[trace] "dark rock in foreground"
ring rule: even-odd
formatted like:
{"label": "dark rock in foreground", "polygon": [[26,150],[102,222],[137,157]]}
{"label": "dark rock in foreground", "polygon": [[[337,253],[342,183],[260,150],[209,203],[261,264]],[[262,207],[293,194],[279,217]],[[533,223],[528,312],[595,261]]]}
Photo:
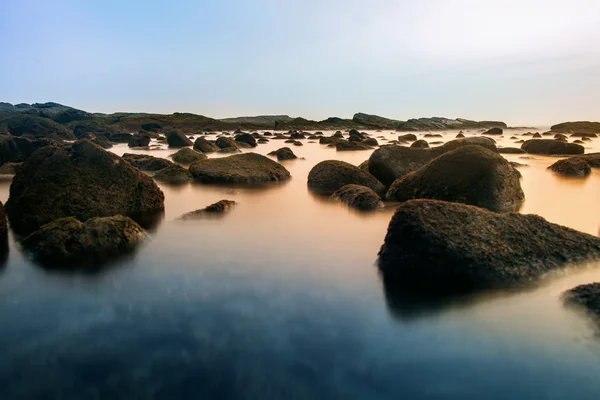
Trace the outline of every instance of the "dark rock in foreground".
{"label": "dark rock in foreground", "polygon": [[534,139],[532,140],[528,140],[523,143],[521,147],[522,149],[531,154],[548,155],[575,155],[584,154],[585,148],[579,144],[567,143],[552,139]]}
{"label": "dark rock in foreground", "polygon": [[558,174],[563,176],[574,177],[587,177],[591,172],[591,168],[589,164],[582,158],[578,157],[574,157],[566,159],[560,160],[547,168]]}
{"label": "dark rock in foreground", "polygon": [[597,318],[600,318],[600,283],[591,283],[578,286],[563,293],[563,300],[566,305],[580,307]]}
{"label": "dark rock in foreground", "polygon": [[468,204],[488,209],[494,211],[517,211],[521,206],[524,200],[524,194],[519,183],[519,173],[500,155],[480,146],[464,146],[450,152],[444,153],[419,169],[400,178],[393,183],[387,193],[386,198],[393,200],[402,201],[419,198],[441,200]]}
{"label": "dark rock in foreground", "polygon": [[167,142],[169,147],[173,147],[174,148],[192,146],[193,144],[191,140],[182,133],[178,131],[172,131],[165,134]]}
{"label": "dark rock in foreground", "polygon": [[169,156],[173,159],[171,160],[181,164],[191,164],[195,162],[207,159],[207,156],[201,152],[188,148],[184,148]]}
{"label": "dark rock in foreground", "polygon": [[32,255],[34,259],[50,267],[56,268],[82,266],[93,266],[119,256],[133,252],[146,237],[144,230],[131,218],[120,216],[113,217],[91,218],[84,223],[73,217],[61,218],[44,225],[22,241],[23,248]]}
{"label": "dark rock in foreground", "polygon": [[122,215],[128,216],[140,223],[148,222],[148,217],[162,212],[164,208],[164,195],[152,179],[116,155],[108,152],[86,140],[81,140],[72,144],[71,148],[46,147],[34,152],[18,171],[13,180],[6,209],[12,229],[19,234],[28,234],[45,224],[59,218],[72,216],[82,221],[95,217]]}
{"label": "dark rock in foreground", "polygon": [[449,294],[496,288],[508,288],[524,285],[542,277],[546,273],[577,263],[600,257],[600,239],[596,237],[548,222],[539,216],[513,213],[502,214],[467,205],[433,200],[413,200],[400,205],[390,223],[384,243],[379,254],[379,267],[386,277],[414,290],[419,290],[433,294]]}
{"label": "dark rock in foreground", "polygon": [[351,207],[363,211],[371,211],[383,207],[384,205],[379,195],[369,188],[365,186],[352,184],[348,184],[335,191],[330,197],[334,200],[340,201]]}
{"label": "dark rock in foreground", "polygon": [[122,159],[126,161],[131,165],[137,168],[142,171],[146,171],[150,172],[155,171],[159,171],[174,164],[170,161],[162,158],[154,157],[149,155],[143,154],[136,154],[126,153],[122,155]]}
{"label": "dark rock in foreground", "polygon": [[377,193],[381,193],[385,191],[384,185],[368,172],[363,170],[358,167],[342,161],[334,160],[327,160],[319,163],[312,168],[308,176],[308,188],[319,194],[330,195],[342,187],[349,184],[353,184],[365,186],[371,189]]}
{"label": "dark rock in foreground", "polygon": [[222,158],[217,158],[209,159],[197,162],[191,165],[189,169],[195,180],[204,183],[226,183],[249,184],[261,184],[289,180],[291,176],[287,169],[280,164],[264,156],[254,153],[245,153]]}
{"label": "dark rock in foreground", "polygon": [[289,147],[284,147],[274,151],[273,151],[267,154],[271,156],[276,156],[279,162],[280,161],[296,159],[297,157]]}
{"label": "dark rock in foreground", "polygon": [[178,218],[181,220],[190,220],[207,218],[216,217],[220,217],[229,212],[238,204],[234,201],[228,200],[221,200],[203,209],[193,211],[185,214]]}

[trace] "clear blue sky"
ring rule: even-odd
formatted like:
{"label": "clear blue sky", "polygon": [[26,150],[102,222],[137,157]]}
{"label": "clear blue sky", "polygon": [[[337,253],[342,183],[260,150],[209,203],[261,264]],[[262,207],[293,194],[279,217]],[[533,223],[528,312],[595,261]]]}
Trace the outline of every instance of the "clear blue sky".
{"label": "clear blue sky", "polygon": [[164,112],[185,111],[217,117],[265,114],[286,114],[317,119],[333,116],[349,117],[359,111],[401,119],[424,116],[439,116],[505,120],[512,124],[536,124],[583,119],[600,120],[600,0],[369,0],[216,0],[212,1],[92,0],[1,0],[0,5],[0,100],[13,103],[54,101],[97,112],[132,111]]}

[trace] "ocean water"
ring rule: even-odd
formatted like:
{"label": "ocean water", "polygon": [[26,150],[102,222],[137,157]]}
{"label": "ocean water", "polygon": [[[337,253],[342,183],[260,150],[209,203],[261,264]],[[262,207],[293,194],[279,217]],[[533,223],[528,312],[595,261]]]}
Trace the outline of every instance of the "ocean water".
{"label": "ocean water", "polygon": [[[294,178],[288,182],[259,189],[191,184],[183,186],[160,185],[166,196],[165,218],[151,234],[152,239],[134,255],[97,272],[73,273],[46,270],[28,260],[11,236],[9,257],[0,270],[0,399],[489,399],[600,399],[600,327],[584,315],[561,305],[560,293],[579,284],[600,280],[600,264],[591,264],[549,277],[536,287],[518,292],[489,293],[437,303],[407,298],[379,277],[375,262],[396,204],[390,203],[381,211],[365,215],[310,194],[305,186],[308,172],[319,160],[340,159],[357,165],[368,158],[371,151],[343,152],[304,140],[301,148],[275,140],[251,150],[262,154],[287,145],[302,159],[283,162]],[[530,155],[505,155],[509,160],[529,164],[520,168],[526,201],[521,212],[538,214],[553,221],[597,236],[600,225],[600,170],[583,180],[559,178],[545,168],[557,159]],[[222,219],[179,222],[176,217],[223,199],[235,200],[239,205]],[[117,153],[134,152],[166,157],[176,150],[139,151],[120,144],[111,150]],[[522,130],[507,130],[498,145],[509,146]],[[10,181],[0,182],[0,201],[8,198]],[[390,139],[397,135],[386,131],[370,133]],[[453,139],[457,132],[445,132],[443,138],[429,141]],[[598,143],[590,142],[586,152],[598,151]]]}

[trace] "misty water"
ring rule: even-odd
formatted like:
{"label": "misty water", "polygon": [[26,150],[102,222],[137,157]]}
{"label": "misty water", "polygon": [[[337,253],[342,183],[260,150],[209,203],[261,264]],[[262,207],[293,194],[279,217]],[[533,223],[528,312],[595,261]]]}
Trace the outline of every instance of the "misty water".
{"label": "misty water", "polygon": [[[302,159],[282,163],[293,175],[292,181],[260,189],[189,184],[177,187],[160,185],[166,196],[164,221],[151,233],[152,239],[134,255],[98,272],[72,273],[46,270],[28,261],[11,236],[10,255],[0,272],[0,399],[128,399],[145,398],[168,399],[214,398],[269,399],[409,399],[519,399],[600,399],[600,327],[583,315],[561,305],[561,292],[582,283],[600,281],[600,263],[551,276],[534,288],[517,292],[488,293],[439,303],[408,299],[380,278],[375,264],[395,203],[367,215],[310,194],[306,187],[307,174],[319,160],[338,159],[358,165],[369,157],[370,151],[342,152],[304,139],[301,148],[273,140],[251,150],[263,154],[287,145]],[[557,158],[527,155],[505,155],[507,159],[529,165],[520,169],[526,201],[521,212],[538,214],[551,221],[597,236],[600,225],[600,171],[595,170],[588,179],[562,179],[545,169]],[[235,200],[239,205],[222,219],[179,222],[175,218],[223,199]],[[176,150],[133,150],[119,144],[112,149],[115,153],[136,152],[165,157]],[[498,145],[520,147],[508,138],[524,130],[506,130]],[[8,199],[10,181],[1,181],[0,200]],[[589,142],[585,152],[600,151],[599,143]],[[457,132],[448,132],[435,141],[453,139]],[[391,132],[371,132],[372,136],[396,137]]]}

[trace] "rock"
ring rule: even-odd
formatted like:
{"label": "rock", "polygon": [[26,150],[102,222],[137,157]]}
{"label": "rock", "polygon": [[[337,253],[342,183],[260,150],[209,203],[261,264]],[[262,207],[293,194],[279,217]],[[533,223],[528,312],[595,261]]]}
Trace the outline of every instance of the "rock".
{"label": "rock", "polygon": [[593,236],[551,223],[538,216],[513,213],[497,213],[469,205],[432,200],[412,200],[400,205],[390,223],[384,243],[379,254],[379,266],[385,277],[405,287],[433,295],[450,294],[496,288],[510,288],[530,283],[549,272],[600,256],[600,239]]}
{"label": "rock", "polygon": [[588,284],[580,285],[563,293],[562,298],[566,306],[574,306],[578,308],[583,308],[588,313],[596,318],[600,317],[600,283],[590,283]]}
{"label": "rock", "polygon": [[406,141],[408,142],[417,140],[417,136],[414,134],[405,134],[403,135],[396,136],[399,141]]}
{"label": "rock", "polygon": [[332,137],[335,138],[343,139],[343,135],[340,131],[336,131]]}
{"label": "rock", "polygon": [[306,137],[303,133],[299,132],[293,132],[290,134],[290,138],[293,139],[305,139]]}
{"label": "rock", "polygon": [[430,147],[428,142],[424,140],[421,139],[421,140],[414,141],[410,147],[413,148],[427,149]]}
{"label": "rock", "polygon": [[465,135],[461,132],[457,134],[455,138],[465,138]]}
{"label": "rock", "polygon": [[246,144],[251,147],[255,147],[257,146],[257,142],[255,138],[250,134],[246,133],[241,133],[243,134],[236,135],[234,140],[239,143],[243,143]]}
{"label": "rock", "polygon": [[207,159],[207,156],[201,152],[188,148],[184,148],[179,150],[175,153],[169,156],[175,162],[182,164],[191,164],[195,162]]}
{"label": "rock", "polygon": [[126,153],[121,157],[130,164],[135,167],[142,171],[157,171],[170,166],[174,164],[170,161],[162,158],[159,158],[144,154],[136,154]]}
{"label": "rock", "polygon": [[580,144],[585,144],[585,142],[581,140],[575,140],[571,143]]}
{"label": "rock", "polygon": [[165,134],[167,142],[169,147],[177,148],[182,147],[192,146],[193,145],[192,141],[179,131],[172,131]]}
{"label": "rock", "polygon": [[372,150],[372,148],[371,147],[360,142],[340,141],[335,145],[337,151],[353,151],[368,150]]}
{"label": "rock", "polygon": [[598,137],[596,133],[582,132],[577,132],[570,135],[572,137],[590,138],[594,138]]}
{"label": "rock", "polygon": [[0,201],[0,258],[5,258],[9,251],[8,236],[8,228],[5,210],[4,206]]}
{"label": "rock", "polygon": [[26,161],[36,150],[48,146],[57,147],[62,145],[62,143],[53,139],[44,138],[36,139],[30,139],[23,137],[10,137],[0,142],[0,163],[14,162],[18,163]]}
{"label": "rock", "polygon": [[128,147],[148,147],[150,143],[150,137],[145,135],[133,135],[129,141],[128,143]]}
{"label": "rock", "polygon": [[336,137],[331,136],[333,137],[320,137],[319,142],[321,144],[334,144],[334,145],[340,142],[344,142],[346,141],[342,138]]}
{"label": "rock", "polygon": [[536,133],[532,136],[534,139],[538,139],[542,138],[542,135],[538,134],[540,133]]}
{"label": "rock", "polygon": [[348,184],[335,191],[330,197],[334,200],[340,201],[351,207],[363,211],[369,211],[384,207],[384,205],[379,195],[369,188],[368,187],[354,184]]}
{"label": "rock", "polygon": [[294,141],[293,144],[295,146],[303,146],[303,143],[302,143],[298,141]]}
{"label": "rock", "polygon": [[551,127],[551,130],[557,132],[566,132],[564,133],[573,132],[579,132],[594,133],[592,132],[600,133],[600,122],[580,121],[575,122],[567,122],[558,124]]}
{"label": "rock", "polygon": [[27,136],[33,138],[49,138],[61,140],[74,140],[76,138],[71,130],[65,126],[58,123],[48,118],[44,118],[37,116],[25,114],[18,114],[13,116],[12,116],[5,121],[7,130],[11,135],[16,137]]}
{"label": "rock", "polygon": [[558,133],[554,137],[554,139],[559,140],[566,140],[568,139],[566,135]]}
{"label": "rock", "polygon": [[418,169],[440,155],[466,145],[478,145],[496,152],[496,146],[490,139],[483,137],[468,137],[468,138],[452,140],[439,147],[430,149],[410,148],[393,145],[385,145],[374,151],[369,160],[369,171],[385,185],[389,186],[397,179],[409,173]]}
{"label": "rock", "polygon": [[276,156],[279,162],[280,161],[296,159],[297,157],[289,147],[283,147],[275,151],[268,153],[268,155],[272,156]]}
{"label": "rock", "polygon": [[183,184],[189,182],[192,178],[191,173],[186,169],[177,164],[173,164],[156,172],[153,177],[157,181],[165,183],[174,184]]}
{"label": "rock", "polygon": [[378,141],[374,138],[365,138],[361,143],[365,145],[372,146],[377,146],[379,145]]}
{"label": "rock", "polygon": [[97,218],[90,218],[84,223],[73,217],[60,218],[46,224],[25,238],[22,242],[23,248],[33,256],[37,261],[54,268],[95,266],[112,258],[133,252],[146,237],[144,230],[131,218],[120,216]]}
{"label": "rock", "polygon": [[591,168],[589,164],[583,159],[578,157],[574,157],[560,160],[548,167],[551,171],[563,176],[574,177],[586,177],[591,174]]}
{"label": "rock", "polygon": [[583,146],[577,144],[561,142],[553,139],[532,139],[524,142],[521,147],[522,149],[531,154],[548,155],[575,155],[584,154],[585,150]]}
{"label": "rock", "polygon": [[110,135],[109,139],[111,142],[118,143],[129,143],[134,135],[127,133],[115,133]]}
{"label": "rock", "polygon": [[91,140],[93,143],[103,148],[104,149],[108,149],[113,147],[113,144],[104,136],[97,136]]}
{"label": "rock", "polygon": [[[22,165],[24,163],[14,163],[8,162],[0,166],[0,175],[15,175],[18,170]],[[4,210],[3,206],[1,207],[2,211]]]}
{"label": "rock", "polygon": [[264,156],[254,153],[246,153],[222,158],[208,159],[194,163],[189,168],[195,180],[204,183],[223,183],[246,184],[261,184],[289,180],[291,176],[287,169],[280,164]]}
{"label": "rock", "polygon": [[600,153],[588,153],[590,154],[580,155],[575,158],[583,159],[593,168],[600,168]]}
{"label": "rock", "polygon": [[164,210],[164,195],[152,179],[116,155],[108,152],[86,140],[81,140],[72,144],[71,148],[46,147],[34,152],[18,171],[13,180],[6,209],[12,229],[19,234],[27,234],[56,219],[71,216],[83,221],[93,217],[122,215],[131,217],[142,225]]}
{"label": "rock", "polygon": [[468,204],[488,209],[494,211],[517,211],[521,206],[524,200],[524,194],[519,183],[519,176],[509,162],[500,155],[480,146],[464,146],[441,155],[419,169],[396,180],[389,189],[386,195],[386,199],[401,201],[406,201],[419,198],[441,200]]}
{"label": "rock", "polygon": [[161,142],[165,142],[166,141],[166,137],[162,136],[158,136],[157,141]]}
{"label": "rock", "polygon": [[292,139],[288,139],[287,141],[286,139],[284,143],[292,143],[292,144],[296,142],[296,140]]}
{"label": "rock", "polygon": [[218,153],[241,153],[241,150],[237,148],[233,147],[226,147],[218,150]]}
{"label": "rock", "polygon": [[342,161],[332,160],[327,160],[319,163],[312,168],[308,176],[308,186],[310,190],[319,194],[330,195],[342,187],[349,184],[353,184],[365,186],[371,189],[377,193],[383,193],[385,190],[385,186],[369,173],[351,164]]}
{"label": "rock", "polygon": [[228,200],[221,200],[203,209],[193,211],[182,215],[179,219],[182,220],[191,220],[207,218],[214,217],[220,217],[229,212],[238,204],[234,201]]}
{"label": "rock", "polygon": [[439,138],[444,137],[440,134],[425,134],[424,137],[429,138]]}
{"label": "rock", "polygon": [[498,148],[498,153],[503,154],[524,154],[525,152],[524,150],[519,148],[514,148],[508,147],[506,148]]}
{"label": "rock", "polygon": [[498,127],[494,127],[484,132],[482,135],[502,135],[503,133],[503,129]]}
{"label": "rock", "polygon": [[204,137],[200,137],[195,140],[193,147],[194,150],[200,151],[204,153],[210,153],[218,151],[219,147],[205,139]]}
{"label": "rock", "polygon": [[242,142],[237,142],[234,140],[230,138],[226,137],[218,137],[216,141],[215,145],[221,149],[230,148],[236,149],[236,150],[240,148],[240,144],[238,144]]}

